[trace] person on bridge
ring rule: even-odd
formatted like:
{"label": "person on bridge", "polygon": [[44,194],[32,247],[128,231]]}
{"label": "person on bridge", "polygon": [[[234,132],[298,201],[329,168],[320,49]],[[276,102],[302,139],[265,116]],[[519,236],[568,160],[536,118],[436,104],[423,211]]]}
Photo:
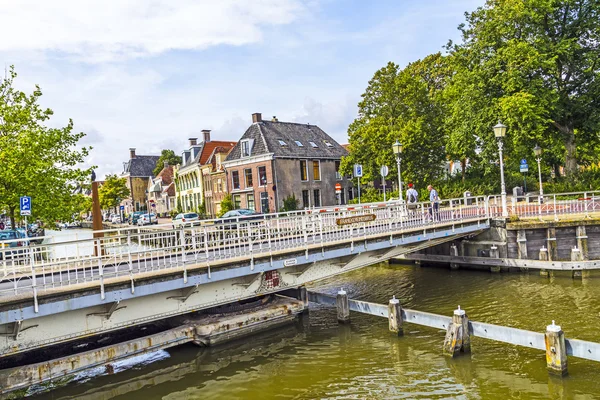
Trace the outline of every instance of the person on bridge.
{"label": "person on bridge", "polygon": [[432,185],[428,185],[427,189],[430,193],[430,199],[431,205],[429,208],[429,212],[430,216],[433,221],[440,221],[439,209],[439,205],[440,199],[438,193],[433,187]]}
{"label": "person on bridge", "polygon": [[415,210],[417,206],[415,205],[418,201],[418,193],[414,188],[413,183],[409,183],[408,185],[409,189],[406,192],[406,197],[407,209],[410,211]]}

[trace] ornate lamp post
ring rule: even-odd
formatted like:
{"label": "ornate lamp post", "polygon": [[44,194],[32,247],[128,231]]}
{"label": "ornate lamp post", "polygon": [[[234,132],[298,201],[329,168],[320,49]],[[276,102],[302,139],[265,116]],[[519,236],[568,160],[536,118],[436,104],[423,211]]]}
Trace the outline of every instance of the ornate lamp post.
{"label": "ornate lamp post", "polygon": [[539,204],[542,204],[543,200],[543,188],[542,184],[541,165],[541,161],[542,149],[537,143],[533,150],[535,155],[538,166],[539,184]]}
{"label": "ornate lamp post", "polygon": [[403,193],[401,176],[401,154],[403,149],[403,145],[397,140],[396,141],[393,145],[393,152],[395,155],[397,164],[398,174],[399,196],[400,201],[403,197]]}
{"label": "ornate lamp post", "polygon": [[500,163],[501,185],[502,214],[503,217],[508,217],[507,203],[506,194],[506,190],[504,177],[503,160],[503,139],[506,133],[507,127],[499,121],[498,124],[493,127],[494,134],[498,142],[499,155]]}

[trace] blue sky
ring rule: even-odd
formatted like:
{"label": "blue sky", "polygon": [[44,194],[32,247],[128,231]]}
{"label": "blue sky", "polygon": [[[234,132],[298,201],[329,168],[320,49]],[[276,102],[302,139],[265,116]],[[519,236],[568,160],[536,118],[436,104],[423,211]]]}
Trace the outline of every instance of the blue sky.
{"label": "blue sky", "polygon": [[131,147],[137,148],[138,154],[158,154],[162,148],[172,148],[179,154],[187,145],[187,138],[198,136],[202,129],[212,129],[212,139],[237,140],[251,122],[251,112],[262,112],[265,119],[276,115],[280,120],[317,124],[342,144],[347,142],[347,126],[355,118],[359,99],[373,73],[390,61],[403,65],[437,51],[450,39],[458,39],[457,25],[464,21],[464,13],[484,4],[482,0],[361,1],[321,0],[255,0],[251,1],[143,0],[56,0],[49,2],[42,0],[0,1],[0,35],[8,40],[0,41],[0,57],[6,65],[14,64],[19,75],[18,87],[29,92],[36,82],[44,91],[43,104],[56,112],[51,124],[63,125],[72,117],[77,129],[87,133],[84,143],[95,147],[87,163],[98,165],[98,174],[119,173]]}

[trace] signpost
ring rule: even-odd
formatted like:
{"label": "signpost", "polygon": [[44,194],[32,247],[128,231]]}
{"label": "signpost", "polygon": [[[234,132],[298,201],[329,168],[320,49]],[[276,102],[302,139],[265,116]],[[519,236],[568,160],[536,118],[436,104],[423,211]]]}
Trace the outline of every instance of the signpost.
{"label": "signpost", "polygon": [[338,205],[341,205],[341,200],[342,186],[339,182],[335,184],[335,188],[336,196],[338,201]]}
{"label": "signpost", "polygon": [[124,211],[125,207],[124,205],[120,205],[120,222],[123,223],[124,223]]}
{"label": "signpost", "polygon": [[526,174],[528,171],[528,167],[527,160],[525,159],[521,159],[520,164],[520,172],[523,173],[524,185],[524,193],[528,192],[527,191],[526,180]]}
{"label": "signpost", "polygon": [[355,164],[354,167],[354,177],[359,178],[357,179],[358,183],[358,204],[360,204],[361,203],[360,198],[360,193],[361,195],[360,188],[360,179],[363,175],[363,169],[362,165],[358,164]]}
{"label": "signpost", "polygon": [[[27,196],[23,196],[21,197],[20,198],[20,216],[24,216],[25,224],[25,229],[27,229],[27,216],[31,216],[31,197]],[[15,227],[12,228],[15,229]]]}
{"label": "signpost", "polygon": [[389,172],[389,168],[385,165],[382,165],[380,169],[380,173],[382,177],[383,186],[384,202],[386,201],[386,179],[385,179]]}

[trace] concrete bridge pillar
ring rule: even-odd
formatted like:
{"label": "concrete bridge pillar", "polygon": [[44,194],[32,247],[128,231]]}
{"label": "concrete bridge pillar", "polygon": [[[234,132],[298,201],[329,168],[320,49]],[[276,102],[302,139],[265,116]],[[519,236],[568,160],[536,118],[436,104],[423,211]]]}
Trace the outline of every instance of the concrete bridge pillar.
{"label": "concrete bridge pillar", "polygon": [[470,353],[470,343],[469,322],[465,310],[460,309],[460,305],[454,312],[452,320],[448,327],[444,342],[443,349],[444,356],[455,357],[461,353]]}
{"label": "concrete bridge pillar", "polygon": [[567,375],[567,358],[565,341],[564,337],[564,333],[559,325],[555,325],[555,321],[552,321],[552,325],[548,325],[546,331],[545,336],[546,358],[548,371],[552,374],[563,376]]}
{"label": "concrete bridge pillar", "polygon": [[551,227],[547,228],[547,244],[549,261],[554,261],[558,260],[558,250],[556,240],[556,230],[554,227]]}
{"label": "concrete bridge pillar", "polygon": [[403,336],[403,330],[402,307],[398,299],[397,300],[394,295],[393,298],[389,300],[388,310],[389,312],[389,330],[395,333],[399,336]]}
{"label": "concrete bridge pillar", "polygon": [[342,289],[337,293],[336,300],[337,316],[338,322],[343,323],[349,323],[350,319],[349,304],[347,292]]}
{"label": "concrete bridge pillar", "polygon": [[578,225],[576,229],[577,247],[580,249],[581,253],[582,260],[589,260],[588,245],[588,238],[586,232],[586,227],[583,225],[579,226]]}

